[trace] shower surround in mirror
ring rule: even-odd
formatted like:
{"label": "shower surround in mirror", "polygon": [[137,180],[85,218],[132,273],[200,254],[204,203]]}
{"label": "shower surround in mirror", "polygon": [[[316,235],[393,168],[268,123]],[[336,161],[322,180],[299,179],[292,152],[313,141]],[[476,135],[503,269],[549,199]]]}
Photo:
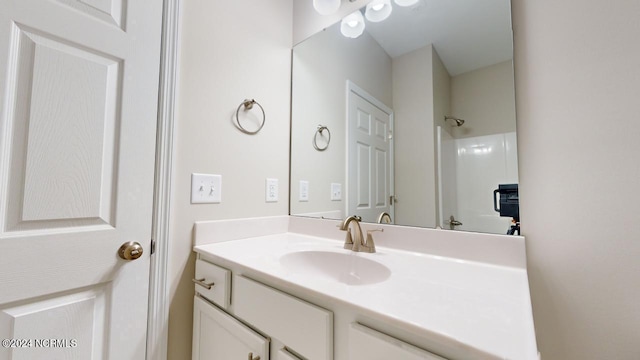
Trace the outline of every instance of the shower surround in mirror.
{"label": "shower surround in mirror", "polygon": [[[368,23],[364,34],[353,40],[341,35],[338,23],[295,46],[293,53],[290,214],[331,218],[343,218],[359,211],[347,201],[355,196],[360,207],[375,206],[390,207],[394,224],[402,225],[449,228],[446,222],[452,214],[461,222],[460,230],[505,233],[510,219],[501,219],[493,210],[493,191],[501,182],[517,183],[517,164],[508,170],[497,170],[478,157],[479,161],[457,159],[455,167],[465,166],[455,173],[474,177],[481,183],[494,183],[489,190],[468,188],[456,190],[455,202],[442,193],[459,180],[441,184],[437,168],[452,166],[438,161],[437,131],[438,127],[453,140],[475,139],[512,133],[514,144],[503,148],[505,158],[516,159],[512,50],[509,1],[499,0],[447,2],[435,0],[421,1],[412,8],[394,7],[390,18],[380,23]],[[393,126],[386,132],[394,156],[387,162],[376,162],[376,150],[348,144],[348,81],[355,85],[392,112]],[[327,126],[331,132],[331,141],[327,150],[321,152],[314,149],[312,141],[318,125]],[[356,177],[348,175],[354,164],[348,160],[350,151],[373,157],[368,168],[359,163]],[[368,119],[360,113],[354,120],[366,125],[363,129],[375,129],[375,118]],[[459,127],[454,120],[445,120],[445,116],[466,120]],[[369,216],[362,221],[375,222],[378,216]],[[351,189],[356,182],[362,185],[356,193]],[[335,184],[340,184],[341,193],[335,194]],[[367,190],[367,183],[380,185]],[[300,193],[301,181],[306,189]]]}
{"label": "shower surround in mirror", "polygon": [[450,217],[452,216],[461,223],[453,228],[457,230],[491,233],[506,233],[511,225],[511,218],[499,217],[494,210],[493,203],[487,201],[487,195],[497,188],[496,184],[509,184],[518,182],[517,143],[515,132],[456,139],[439,127],[438,132],[438,149],[439,217],[443,222],[439,225],[445,229],[450,229]]}

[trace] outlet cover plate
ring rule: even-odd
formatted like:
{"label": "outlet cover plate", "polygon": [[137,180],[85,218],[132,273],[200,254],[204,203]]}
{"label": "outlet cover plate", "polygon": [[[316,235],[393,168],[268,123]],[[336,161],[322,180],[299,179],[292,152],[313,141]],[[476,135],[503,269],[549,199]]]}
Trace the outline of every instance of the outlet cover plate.
{"label": "outlet cover plate", "polygon": [[331,183],[331,200],[334,201],[338,201],[342,200],[341,185],[340,183]]}
{"label": "outlet cover plate", "polygon": [[268,202],[277,202],[278,200],[279,195],[278,186],[278,179],[268,178],[266,180],[265,197],[265,201]]}
{"label": "outlet cover plate", "polygon": [[305,202],[309,201],[309,182],[307,181],[301,180],[299,183],[299,201],[301,202]]}

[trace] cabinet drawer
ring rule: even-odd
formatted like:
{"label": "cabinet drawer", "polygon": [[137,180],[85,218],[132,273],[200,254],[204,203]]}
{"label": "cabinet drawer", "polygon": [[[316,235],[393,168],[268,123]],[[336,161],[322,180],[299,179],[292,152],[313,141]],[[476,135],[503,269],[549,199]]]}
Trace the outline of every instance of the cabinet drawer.
{"label": "cabinet drawer", "polygon": [[233,295],[234,299],[233,310],[235,315],[251,324],[261,331],[281,341],[288,347],[305,358],[317,360],[333,360],[333,313],[319,307],[244,277],[240,276],[234,276]]}
{"label": "cabinet drawer", "polygon": [[231,272],[228,270],[202,260],[197,260],[194,280],[195,284],[195,291],[203,297],[220,306],[226,309],[229,307],[230,301],[230,294]]}
{"label": "cabinet drawer", "polygon": [[349,329],[349,360],[385,360],[392,359],[415,360],[446,360],[446,359],[392,337],[356,323],[352,323]]}

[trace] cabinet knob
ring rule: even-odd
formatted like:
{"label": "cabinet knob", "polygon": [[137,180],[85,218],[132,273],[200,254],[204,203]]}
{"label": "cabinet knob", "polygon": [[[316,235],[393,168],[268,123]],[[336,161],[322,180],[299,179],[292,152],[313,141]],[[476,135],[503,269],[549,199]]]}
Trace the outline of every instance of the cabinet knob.
{"label": "cabinet knob", "polygon": [[251,351],[248,355],[248,360],[259,360],[261,359],[259,355],[255,357],[254,357],[252,352]]}

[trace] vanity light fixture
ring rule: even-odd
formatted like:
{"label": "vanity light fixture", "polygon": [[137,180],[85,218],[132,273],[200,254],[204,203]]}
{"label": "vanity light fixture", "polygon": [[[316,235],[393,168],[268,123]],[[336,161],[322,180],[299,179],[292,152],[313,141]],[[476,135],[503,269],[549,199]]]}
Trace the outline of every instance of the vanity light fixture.
{"label": "vanity light fixture", "polygon": [[392,11],[392,7],[390,1],[391,0],[374,0],[366,6],[365,16],[369,21],[374,22],[379,22],[384,20],[389,17]]}
{"label": "vanity light fixture", "polygon": [[416,4],[420,1],[418,0],[394,0],[395,3],[400,6],[405,7],[411,6]]}
{"label": "vanity light fixture", "polygon": [[358,10],[349,15],[342,19],[340,28],[342,33],[345,37],[352,38],[356,38],[360,36],[364,32],[365,26],[364,18],[361,12]]}
{"label": "vanity light fixture", "polygon": [[324,15],[329,15],[335,13],[339,9],[341,4],[341,0],[313,0],[313,7],[319,14]]}

